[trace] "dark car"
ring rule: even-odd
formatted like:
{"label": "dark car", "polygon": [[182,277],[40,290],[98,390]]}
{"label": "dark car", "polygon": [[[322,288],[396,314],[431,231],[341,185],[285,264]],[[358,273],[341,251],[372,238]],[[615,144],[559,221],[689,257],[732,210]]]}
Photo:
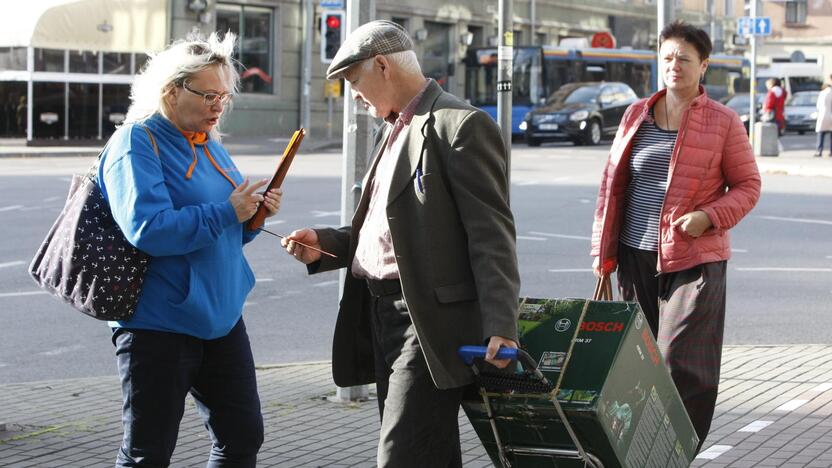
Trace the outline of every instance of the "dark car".
{"label": "dark car", "polygon": [[[749,127],[750,96],[749,93],[737,93],[725,99],[723,103],[737,113],[740,117],[747,131]],[[755,116],[755,121],[760,121],[761,109],[765,94],[761,93],[756,93],[756,100],[757,102]]]}
{"label": "dark car", "polygon": [[529,146],[539,146],[542,142],[551,140],[558,141],[569,140],[576,144],[597,145],[604,135],[614,135],[627,107],[637,99],[637,95],[627,84],[618,82],[583,82],[567,84],[561,87],[548,98],[545,104],[532,110],[526,116],[521,126],[525,133],[525,140]]}
{"label": "dark car", "polygon": [[786,122],[786,131],[795,131],[802,135],[806,132],[814,132],[817,118],[817,111],[816,107],[819,91],[801,91],[793,94],[786,103],[784,111]]}

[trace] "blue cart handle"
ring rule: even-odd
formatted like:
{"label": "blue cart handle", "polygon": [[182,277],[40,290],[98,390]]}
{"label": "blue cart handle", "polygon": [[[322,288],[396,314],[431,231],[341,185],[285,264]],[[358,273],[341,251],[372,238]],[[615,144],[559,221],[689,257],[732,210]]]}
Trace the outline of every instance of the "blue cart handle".
{"label": "blue cart handle", "polygon": [[[467,365],[472,365],[474,358],[484,358],[488,348],[484,346],[463,346],[459,348],[458,353],[465,363]],[[496,359],[509,359],[516,360],[518,356],[518,351],[516,348],[502,347],[497,351]]]}

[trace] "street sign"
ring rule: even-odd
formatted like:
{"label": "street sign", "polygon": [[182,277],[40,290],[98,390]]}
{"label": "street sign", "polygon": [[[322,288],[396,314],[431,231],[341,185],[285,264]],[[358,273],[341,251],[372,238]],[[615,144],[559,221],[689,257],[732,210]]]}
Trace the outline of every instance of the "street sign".
{"label": "street sign", "polygon": [[757,36],[769,36],[772,32],[772,25],[770,17],[749,17],[739,17],[737,20],[737,33],[742,36],[748,36],[752,35]]}
{"label": "street sign", "polygon": [[326,9],[344,9],[344,4],[343,0],[320,0],[320,7]]}

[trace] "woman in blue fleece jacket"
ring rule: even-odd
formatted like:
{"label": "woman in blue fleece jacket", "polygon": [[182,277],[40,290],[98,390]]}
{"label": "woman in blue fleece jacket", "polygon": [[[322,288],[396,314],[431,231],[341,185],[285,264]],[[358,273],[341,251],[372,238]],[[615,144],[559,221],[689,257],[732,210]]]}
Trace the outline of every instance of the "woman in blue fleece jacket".
{"label": "woman in blue fleece jacket", "polygon": [[152,256],[134,317],[127,321],[111,322],[123,397],[123,440],[115,466],[168,466],[176,443],[186,395],[191,393],[213,441],[208,466],[254,467],[264,434],[251,347],[241,315],[245,298],[254,285],[255,279],[241,249],[256,234],[245,230],[242,223],[253,215],[259,203],[264,203],[273,216],[281,204],[279,189],[260,196],[256,191],[266,183],[244,180],[218,139],[217,122],[237,89],[239,78],[232,61],[235,36],[228,32],[221,42],[214,34],[207,40],[178,41],[152,59],[134,81],[126,123],[111,137],[104,151],[98,174],[101,188],[121,229],[132,244]]}

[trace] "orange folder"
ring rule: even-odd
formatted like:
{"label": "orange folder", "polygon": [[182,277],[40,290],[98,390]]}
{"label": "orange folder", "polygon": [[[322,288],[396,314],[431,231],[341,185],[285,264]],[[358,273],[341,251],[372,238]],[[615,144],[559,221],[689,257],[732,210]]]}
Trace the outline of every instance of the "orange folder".
{"label": "orange folder", "polygon": [[[278,163],[276,170],[271,180],[266,188],[266,192],[271,189],[280,187],[286,175],[303,138],[307,132],[302,127],[295,131]],[[265,204],[260,204],[254,216],[248,220],[246,226],[249,231],[255,231],[263,226],[267,211]]]}

